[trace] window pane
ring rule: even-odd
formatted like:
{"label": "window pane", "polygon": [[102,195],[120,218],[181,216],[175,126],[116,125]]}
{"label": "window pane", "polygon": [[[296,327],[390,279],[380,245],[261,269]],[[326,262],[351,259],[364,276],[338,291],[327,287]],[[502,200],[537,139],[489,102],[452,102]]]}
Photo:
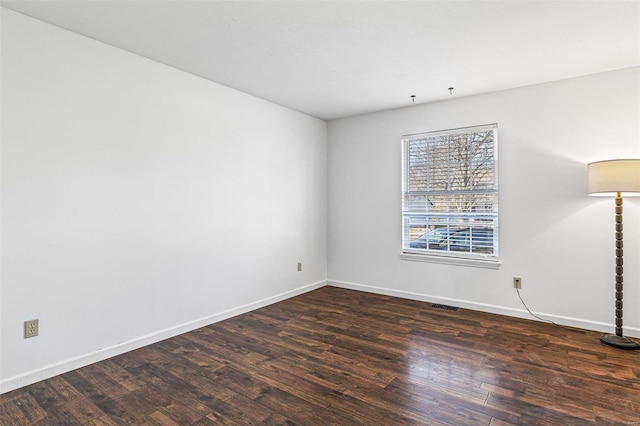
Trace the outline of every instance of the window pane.
{"label": "window pane", "polygon": [[403,248],[444,251],[461,254],[484,254],[497,255],[498,241],[498,213],[496,125],[462,129],[456,129],[403,137],[403,230]]}

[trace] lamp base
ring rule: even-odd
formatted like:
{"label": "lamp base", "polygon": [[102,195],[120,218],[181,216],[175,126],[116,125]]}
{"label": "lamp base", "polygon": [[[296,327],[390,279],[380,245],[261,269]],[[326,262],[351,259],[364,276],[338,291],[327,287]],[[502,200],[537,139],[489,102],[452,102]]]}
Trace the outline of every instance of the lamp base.
{"label": "lamp base", "polygon": [[604,343],[611,346],[622,349],[635,350],[640,349],[640,344],[633,340],[624,336],[620,336],[611,334],[601,336],[600,340]]}

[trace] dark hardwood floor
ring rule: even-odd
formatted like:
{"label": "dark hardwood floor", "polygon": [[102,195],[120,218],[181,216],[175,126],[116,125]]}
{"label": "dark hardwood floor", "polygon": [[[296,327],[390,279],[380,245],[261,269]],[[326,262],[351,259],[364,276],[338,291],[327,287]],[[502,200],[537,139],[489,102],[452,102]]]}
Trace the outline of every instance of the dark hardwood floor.
{"label": "dark hardwood floor", "polygon": [[55,425],[72,424],[117,425],[301,424],[306,425],[395,424],[452,425],[640,425],[640,352],[619,350],[601,344],[597,333],[461,309],[453,312],[426,303],[329,287],[324,288],[49,379],[0,396],[0,424],[5,425]]}

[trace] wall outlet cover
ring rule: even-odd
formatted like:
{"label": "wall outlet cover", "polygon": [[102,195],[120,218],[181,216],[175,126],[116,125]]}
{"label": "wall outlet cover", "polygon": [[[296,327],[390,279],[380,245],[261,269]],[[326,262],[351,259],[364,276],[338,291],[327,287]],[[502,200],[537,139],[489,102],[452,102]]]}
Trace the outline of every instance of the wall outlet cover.
{"label": "wall outlet cover", "polygon": [[32,319],[34,320],[29,320],[24,322],[24,339],[33,337],[38,336],[39,332],[39,320],[37,319]]}

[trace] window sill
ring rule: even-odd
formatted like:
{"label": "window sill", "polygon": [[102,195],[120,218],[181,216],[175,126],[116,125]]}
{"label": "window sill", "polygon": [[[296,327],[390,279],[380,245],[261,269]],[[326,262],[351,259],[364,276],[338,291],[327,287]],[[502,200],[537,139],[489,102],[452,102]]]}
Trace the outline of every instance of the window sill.
{"label": "window sill", "polygon": [[420,252],[404,251],[399,255],[402,260],[435,263],[453,265],[474,267],[490,269],[498,269],[502,263],[497,258],[477,257],[467,257],[447,255],[436,254]]}

